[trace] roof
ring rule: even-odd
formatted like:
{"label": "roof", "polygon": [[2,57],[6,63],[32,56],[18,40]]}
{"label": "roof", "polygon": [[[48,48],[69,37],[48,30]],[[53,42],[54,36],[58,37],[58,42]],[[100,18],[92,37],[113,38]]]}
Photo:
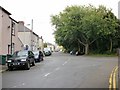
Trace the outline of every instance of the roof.
{"label": "roof", "polygon": [[39,37],[34,31],[33,33],[34,35],[38,37]]}
{"label": "roof", "polygon": [[20,41],[22,45],[24,45],[20,39],[21,38],[17,37],[19,41]]}
{"label": "roof", "polygon": [[54,45],[52,44],[48,42],[47,45]]}
{"label": "roof", "polygon": [[11,20],[17,23],[18,23],[16,20],[10,17],[9,17]]}
{"label": "roof", "polygon": [[2,9],[2,11],[3,11],[9,15],[11,15],[11,13],[6,10],[2,7],[0,5],[0,9]]}
{"label": "roof", "polygon": [[23,28],[19,28],[18,31],[19,32],[31,32],[31,30],[25,26]]}
{"label": "roof", "polygon": [[[18,30],[18,32],[32,32],[32,30],[31,30],[25,26],[24,27]],[[34,35],[38,37],[40,36],[38,35],[37,35],[34,31],[33,33]]]}

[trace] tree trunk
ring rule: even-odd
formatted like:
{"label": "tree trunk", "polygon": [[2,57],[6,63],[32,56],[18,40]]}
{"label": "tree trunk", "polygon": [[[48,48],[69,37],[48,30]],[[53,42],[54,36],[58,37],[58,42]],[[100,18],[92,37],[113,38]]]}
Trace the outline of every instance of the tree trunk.
{"label": "tree trunk", "polygon": [[85,54],[88,55],[89,51],[89,44],[86,44],[85,47]]}
{"label": "tree trunk", "polygon": [[110,51],[109,49],[110,53],[112,52],[112,48],[113,44],[112,43],[112,39],[110,39]]}
{"label": "tree trunk", "polygon": [[78,51],[80,51],[80,45],[78,41]]}

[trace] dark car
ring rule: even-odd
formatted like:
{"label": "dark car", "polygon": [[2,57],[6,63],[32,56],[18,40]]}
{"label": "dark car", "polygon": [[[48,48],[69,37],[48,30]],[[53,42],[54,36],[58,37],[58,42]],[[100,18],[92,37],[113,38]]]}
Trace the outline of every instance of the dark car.
{"label": "dark car", "polygon": [[76,54],[76,50],[74,50],[70,51],[71,56],[72,55],[75,55]]}
{"label": "dark car", "polygon": [[84,55],[86,53],[78,51],[76,52],[76,56],[80,55]]}
{"label": "dark car", "polygon": [[43,59],[44,55],[42,52],[43,51],[33,51],[35,59],[35,62],[39,62],[45,60]]}
{"label": "dark car", "polygon": [[29,70],[31,65],[34,66],[35,66],[35,62],[34,55],[32,51],[24,50],[22,51],[16,51],[12,56],[12,57],[7,60],[7,65],[9,70],[13,70],[14,68],[23,67],[27,70]]}

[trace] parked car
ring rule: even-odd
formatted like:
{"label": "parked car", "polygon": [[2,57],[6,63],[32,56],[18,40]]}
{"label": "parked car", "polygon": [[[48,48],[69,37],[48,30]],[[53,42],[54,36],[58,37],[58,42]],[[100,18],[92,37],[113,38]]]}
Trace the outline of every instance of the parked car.
{"label": "parked car", "polygon": [[25,50],[21,50],[23,51],[18,51],[14,52],[14,55],[13,53],[12,57],[7,60],[7,65],[9,70],[13,70],[15,68],[23,67],[27,70],[29,70],[31,65],[34,66],[35,66],[35,61],[33,52],[31,51]]}
{"label": "parked car", "polygon": [[42,52],[43,51],[36,50],[38,51],[33,51],[35,59],[35,62],[39,62],[45,60],[43,59],[44,55]]}
{"label": "parked car", "polygon": [[45,56],[50,56],[52,53],[49,49],[45,48],[44,47],[44,51],[43,51]]}
{"label": "parked car", "polygon": [[76,56],[80,55],[84,55],[86,53],[78,51],[76,52]]}
{"label": "parked car", "polygon": [[70,51],[71,56],[72,55],[75,55],[77,53],[75,52],[77,51],[74,50]]}

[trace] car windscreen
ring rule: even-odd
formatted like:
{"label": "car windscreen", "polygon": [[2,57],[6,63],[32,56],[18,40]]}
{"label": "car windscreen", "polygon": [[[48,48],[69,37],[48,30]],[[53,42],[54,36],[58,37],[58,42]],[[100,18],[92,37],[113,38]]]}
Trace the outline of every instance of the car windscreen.
{"label": "car windscreen", "polygon": [[33,54],[34,52],[34,56],[38,56],[39,55],[39,51],[34,51]]}
{"label": "car windscreen", "polygon": [[28,51],[18,51],[14,53],[13,56],[14,57],[24,57],[28,56]]}

